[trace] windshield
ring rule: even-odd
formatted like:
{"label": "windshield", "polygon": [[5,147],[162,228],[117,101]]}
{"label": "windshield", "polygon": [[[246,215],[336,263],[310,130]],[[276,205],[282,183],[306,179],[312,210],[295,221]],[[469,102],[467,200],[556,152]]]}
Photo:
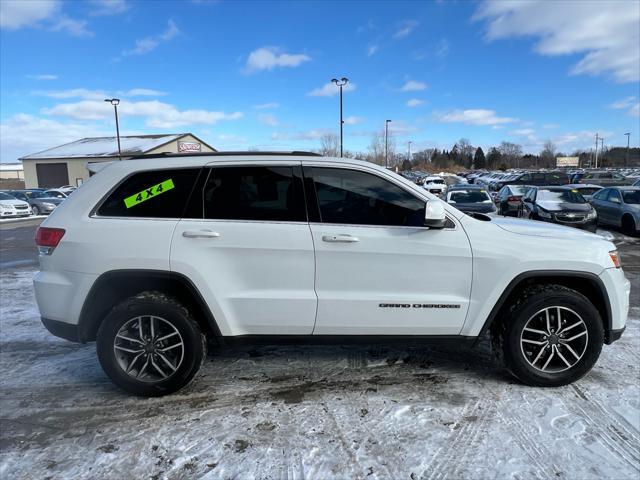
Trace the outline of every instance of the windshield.
{"label": "windshield", "polygon": [[622,192],[624,203],[628,204],[632,204],[636,205],[640,204],[640,190],[635,190],[633,191],[622,191]]}
{"label": "windshield", "polygon": [[459,190],[450,192],[449,201],[456,203],[491,203],[491,200],[486,191],[482,190]]}
{"label": "windshield", "polygon": [[580,188],[579,191],[582,195],[592,195],[596,192],[600,190],[601,190],[601,188],[595,187],[591,188]]}
{"label": "windshield", "polygon": [[582,195],[576,190],[566,190],[558,191],[542,190],[538,190],[537,201],[543,201],[559,203],[586,203],[586,201]]}
{"label": "windshield", "polygon": [[50,195],[48,195],[41,191],[25,191],[27,192],[22,192],[29,198],[50,198]]}
{"label": "windshield", "polygon": [[2,192],[0,192],[0,200],[15,200],[16,198],[6,193]]}

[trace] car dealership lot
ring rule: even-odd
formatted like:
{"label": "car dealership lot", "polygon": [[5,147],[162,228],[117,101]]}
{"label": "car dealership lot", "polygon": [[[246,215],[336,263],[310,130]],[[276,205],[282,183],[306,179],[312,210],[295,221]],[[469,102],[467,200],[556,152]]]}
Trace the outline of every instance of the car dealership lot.
{"label": "car dealership lot", "polygon": [[31,288],[36,252],[24,242],[33,237],[34,224],[0,226],[1,253],[0,350],[0,475],[4,478],[62,477],[241,478],[613,478],[638,478],[640,468],[640,240],[613,232],[599,231],[618,245],[628,278],[632,281],[631,317],[623,338],[611,347],[605,346],[600,360],[590,375],[573,385],[557,389],[536,389],[517,384],[494,363],[486,341],[476,351],[444,346],[310,346],[236,348],[210,356],[193,384],[182,392],[165,398],[141,399],[124,394],[111,384],[98,365],[94,344],[77,345],[52,337],[40,323]]}

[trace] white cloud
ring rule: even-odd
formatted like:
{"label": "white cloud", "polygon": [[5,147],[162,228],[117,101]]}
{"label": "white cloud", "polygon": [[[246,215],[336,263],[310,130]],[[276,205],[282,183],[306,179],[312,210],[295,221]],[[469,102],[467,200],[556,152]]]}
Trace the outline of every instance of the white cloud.
{"label": "white cloud", "polygon": [[45,81],[57,80],[58,76],[57,75],[49,74],[32,74],[30,75],[26,75],[26,78],[34,80]]}
{"label": "white cloud", "polygon": [[87,22],[83,20],[75,20],[62,14],[51,26],[49,29],[54,32],[61,31],[67,32],[73,36],[82,37],[93,37],[94,33],[87,28]]}
{"label": "white cloud", "polygon": [[25,27],[31,27],[39,25],[42,21],[50,18],[58,12],[60,6],[60,2],[56,0],[7,1],[0,1],[0,27],[10,30],[16,30]]}
{"label": "white cloud", "polygon": [[[339,94],[339,87],[332,82],[328,82],[328,83],[311,91],[307,93],[308,96],[331,97]],[[343,93],[346,92],[353,91],[356,89],[356,85],[352,83],[348,83],[343,86]]]}
{"label": "white cloud", "polygon": [[41,91],[30,92],[34,95],[58,99],[63,99],[78,98],[90,100],[103,100],[106,98],[115,96],[127,98],[127,97],[150,96],[161,96],[166,95],[166,92],[145,88],[136,88],[125,91],[107,92],[100,90],[93,90],[82,88],[78,88],[74,89]]}
{"label": "white cloud", "polygon": [[392,134],[398,136],[404,136],[420,131],[416,126],[409,124],[404,121],[400,120],[395,120],[389,124],[389,129],[390,135]]}
{"label": "white cloud", "polygon": [[379,46],[377,45],[372,45],[368,47],[367,52],[367,56],[370,57],[377,53],[378,49],[379,51]]}
{"label": "white cloud", "polygon": [[411,107],[416,107],[421,105],[425,103],[423,100],[412,98],[413,99],[409,99],[406,103],[406,106]]}
{"label": "white cloud", "polygon": [[409,80],[398,90],[405,92],[425,90],[428,87],[426,83],[417,81]]}
{"label": "white cloud", "polygon": [[251,107],[258,110],[273,109],[277,108],[281,105],[280,104],[276,102],[266,102],[268,103],[258,104]]}
{"label": "white cloud", "polygon": [[545,129],[554,129],[559,128],[559,125],[557,124],[544,124],[541,126]]}
{"label": "white cloud", "polygon": [[112,128],[86,122],[71,123],[61,122],[25,114],[18,114],[0,123],[0,154],[4,161],[13,161],[22,156],[76,140],[85,137],[113,135]]}
{"label": "white cloud", "polygon": [[248,57],[244,70],[245,73],[252,73],[264,70],[271,70],[277,67],[296,67],[303,63],[312,60],[307,54],[297,54],[281,53],[276,47],[261,47],[251,52]]}
{"label": "white cloud", "polygon": [[573,66],[570,73],[595,75],[610,74],[618,83],[640,81],[640,1],[613,0],[581,2],[562,0],[546,2],[487,0],[477,10],[473,19],[487,21],[487,39],[492,40],[521,36],[530,36],[539,38],[534,50],[543,55],[570,55],[583,54],[582,59]]}
{"label": "white cloud", "polygon": [[640,103],[635,96],[630,96],[615,102],[607,106],[612,109],[627,110],[627,114],[633,117],[637,117],[640,116]]}
{"label": "white cloud", "polygon": [[366,120],[365,118],[356,116],[350,116],[343,119],[345,125],[355,125],[364,123]]}
{"label": "white cloud", "polygon": [[411,34],[414,29],[418,26],[418,22],[413,20],[406,20],[400,24],[399,28],[397,29],[393,35],[393,38],[398,39],[406,37]]}
{"label": "white cloud", "polygon": [[273,127],[277,126],[279,124],[278,120],[276,116],[272,114],[259,114],[258,117],[259,122],[265,125]]}
{"label": "white cloud", "polygon": [[154,50],[162,43],[164,43],[172,39],[178,35],[180,31],[173,21],[169,19],[167,28],[165,31],[157,35],[136,40],[134,48],[122,52],[122,56],[142,55],[150,52]]}
{"label": "white cloud", "polygon": [[434,112],[434,115],[437,120],[444,123],[462,123],[470,125],[477,125],[481,126],[496,125],[515,122],[516,119],[508,117],[498,117],[495,111],[486,109],[473,109],[461,110],[458,109],[446,112]]}
{"label": "white cloud", "polygon": [[448,56],[450,49],[450,45],[449,41],[445,38],[442,38],[438,43],[436,46],[436,51],[435,51],[437,58],[438,56],[441,60]]}
{"label": "white cloud", "polygon": [[[155,100],[150,101],[128,102],[119,103],[119,111],[122,117],[140,117],[145,118],[145,123],[148,127],[161,128],[174,128],[188,125],[207,124],[213,124],[225,120],[236,120],[243,117],[242,112],[236,112],[228,113],[220,111],[196,110],[179,110],[173,105]],[[75,103],[60,104],[50,108],[43,109],[42,113],[49,115],[62,116],[80,120],[106,120],[112,117],[113,112],[109,104],[98,100],[83,100]]]}
{"label": "white cloud", "polygon": [[91,4],[96,7],[89,13],[93,16],[107,16],[121,14],[129,9],[129,5],[126,0],[91,0]]}
{"label": "white cloud", "polygon": [[[584,149],[588,149],[595,145],[595,138],[596,132],[584,130],[583,131],[573,132],[568,132],[560,135],[552,139],[552,142],[566,150]],[[608,138],[612,136],[614,132],[608,131],[599,131],[599,138]]]}

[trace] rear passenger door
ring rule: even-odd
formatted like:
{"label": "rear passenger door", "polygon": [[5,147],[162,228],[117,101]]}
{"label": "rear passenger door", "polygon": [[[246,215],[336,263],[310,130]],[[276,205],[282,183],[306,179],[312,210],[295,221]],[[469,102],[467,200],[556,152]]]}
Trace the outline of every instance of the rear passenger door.
{"label": "rear passenger door", "polygon": [[606,224],[610,223],[610,209],[608,206],[608,197],[611,190],[607,188],[601,190],[593,195],[591,203],[596,210],[598,217],[598,224]]}
{"label": "rear passenger door", "polygon": [[223,335],[274,334],[311,334],[315,318],[317,298],[314,291],[314,249],[306,214],[300,163],[289,162],[275,164],[267,163],[248,166],[226,165],[219,163],[207,167],[203,178],[196,187],[184,218],[179,222],[173,236],[170,262],[172,270],[185,275],[192,280],[208,304]]}

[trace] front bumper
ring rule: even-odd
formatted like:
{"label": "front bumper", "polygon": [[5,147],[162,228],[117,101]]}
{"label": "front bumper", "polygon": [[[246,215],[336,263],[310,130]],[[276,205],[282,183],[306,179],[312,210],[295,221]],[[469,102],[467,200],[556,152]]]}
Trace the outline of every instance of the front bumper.
{"label": "front bumper", "polygon": [[623,269],[619,268],[607,268],[600,274],[600,278],[605,287],[611,313],[611,317],[605,329],[605,343],[610,344],[620,338],[625,329],[628,316],[630,292],[631,284],[624,274]]}

